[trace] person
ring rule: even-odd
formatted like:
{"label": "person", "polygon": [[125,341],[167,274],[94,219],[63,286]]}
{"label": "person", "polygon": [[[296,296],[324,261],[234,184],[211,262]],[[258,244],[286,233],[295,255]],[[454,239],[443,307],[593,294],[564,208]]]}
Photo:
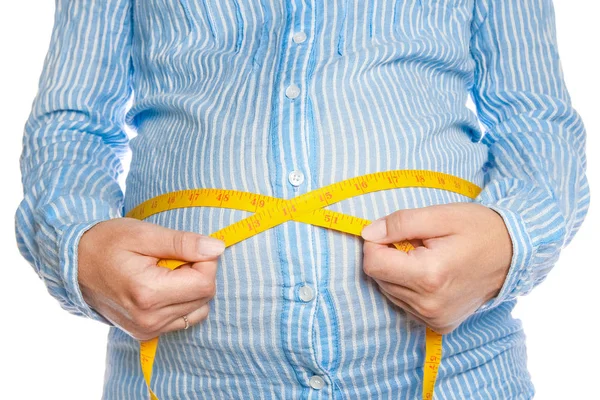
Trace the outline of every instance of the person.
{"label": "person", "polygon": [[[57,0],[54,29],[36,97],[25,129],[21,159],[24,195],[15,216],[18,247],[65,310],[109,325],[104,399],[147,398],[148,393],[139,364],[138,341],[161,335],[151,387],[160,398],[420,398],[425,325],[445,335],[435,394],[438,399],[530,399],[535,391],[526,366],[525,337],[521,323],[510,315],[517,299],[541,283],[581,225],[589,206],[584,125],[571,104],[561,69],[551,0],[330,1],[308,2],[186,0],[159,2]],[[360,238],[296,222],[287,222],[228,248],[208,235],[251,214],[241,210],[188,206],[159,213],[142,221],[124,216],[135,206],[159,194],[191,188],[227,188],[288,199],[335,182],[373,172],[406,169],[432,170],[458,176],[484,188],[474,201],[453,192],[426,188],[392,189],[347,199],[328,208],[374,221]],[[408,238],[418,247],[407,254],[387,245]],[[164,257],[188,263],[173,271],[156,265]],[[124,192],[119,184],[128,151],[132,156]],[[131,138],[124,132],[127,125],[138,132]],[[471,96],[478,113],[465,106]]]}

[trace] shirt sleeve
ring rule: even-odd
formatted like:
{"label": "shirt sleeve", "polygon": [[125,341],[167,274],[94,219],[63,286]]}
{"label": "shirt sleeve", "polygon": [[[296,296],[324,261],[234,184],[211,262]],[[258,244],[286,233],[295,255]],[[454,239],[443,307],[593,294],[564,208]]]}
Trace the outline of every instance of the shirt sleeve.
{"label": "shirt sleeve", "polygon": [[104,1],[82,0],[57,0],[51,41],[30,115],[25,126],[20,164],[24,196],[15,213],[15,228],[18,247],[22,255],[32,266],[62,307],[72,313],[110,323],[86,304],[79,289],[77,253],[79,240],[84,232],[101,221],[123,216],[123,193],[117,180],[124,171],[122,159],[129,151],[129,139],[124,130],[126,105],[132,94],[130,82],[131,0],[110,0]]}
{"label": "shirt sleeve", "polygon": [[472,27],[471,52],[476,66],[472,94],[480,120],[486,131],[481,141],[489,147],[489,161],[486,167],[486,178],[483,190],[476,201],[498,212],[507,226],[513,245],[513,255],[508,275],[499,294],[481,307],[478,312],[528,293],[544,279],[558,259],[561,249],[569,243],[581,225],[589,207],[589,191],[586,176],[586,158],[585,154],[586,134],[581,118],[573,108],[564,81],[557,46],[553,5],[551,0],[476,0]]}

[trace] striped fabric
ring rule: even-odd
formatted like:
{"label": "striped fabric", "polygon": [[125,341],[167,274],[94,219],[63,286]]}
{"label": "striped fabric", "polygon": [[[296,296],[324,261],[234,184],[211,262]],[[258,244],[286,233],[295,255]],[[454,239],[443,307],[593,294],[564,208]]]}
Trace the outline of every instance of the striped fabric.
{"label": "striped fabric", "polygon": [[[107,322],[84,303],[77,282],[77,243],[83,232],[102,220],[120,217],[140,202],[166,192],[192,188],[228,188],[287,198],[357,175],[395,169],[426,169],[451,173],[485,187],[477,201],[501,213],[515,245],[511,269],[500,295],[483,306],[454,332],[446,336],[435,399],[530,399],[535,392],[526,367],[525,337],[520,322],[510,316],[517,296],[528,293],[545,278],[561,251],[577,231],[588,209],[584,124],[571,106],[560,68],[551,0],[146,0],[57,0],[55,25],[37,96],[25,130],[21,163],[25,196],[16,213],[16,233],[21,254],[30,262],[55,298],[70,312]],[[421,391],[425,330],[385,299],[361,270],[362,244],[358,238],[294,222],[286,223],[225,250],[217,277],[217,292],[207,321],[188,330],[166,334],[161,339],[152,384],[160,399],[271,399],[418,399]],[[109,334],[104,399],[148,398],[139,363],[137,342],[113,326]],[[398,189],[361,196],[332,205],[331,209],[373,220],[399,209],[470,200],[462,196],[433,189]],[[187,208],[160,213],[147,220],[167,227],[209,234],[250,214],[240,211],[211,208]],[[124,192],[118,182],[125,172],[123,161],[131,149],[132,159]],[[288,179],[292,170],[303,174],[304,181],[296,187]],[[299,290],[308,285],[316,298],[303,302]],[[311,376],[321,376],[325,384],[319,391],[309,384]],[[138,135],[128,139],[124,126],[134,127]],[[477,115],[465,105],[470,95],[475,102]]]}

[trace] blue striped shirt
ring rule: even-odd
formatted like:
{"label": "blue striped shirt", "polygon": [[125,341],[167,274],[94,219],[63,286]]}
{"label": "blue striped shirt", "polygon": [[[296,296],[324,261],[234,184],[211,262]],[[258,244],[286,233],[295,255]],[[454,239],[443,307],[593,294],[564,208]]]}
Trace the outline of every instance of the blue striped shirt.
{"label": "blue striped shirt", "polygon": [[[551,0],[259,0],[124,0],[84,1],[56,0],[55,24],[37,95],[25,128],[21,161],[24,195],[16,213],[16,234],[21,252],[67,311],[106,322],[83,301],[77,281],[77,243],[83,233],[99,221],[122,216],[139,203],[162,193],[192,188],[228,188],[288,199],[337,181],[372,172],[400,169],[426,169],[453,174],[485,188],[476,201],[498,211],[508,226],[514,252],[510,270],[501,292],[444,339],[443,356],[436,388],[436,399],[530,399],[535,392],[526,367],[525,339],[521,323],[510,315],[517,297],[528,293],[548,275],[560,252],[580,227],[589,206],[583,123],[570,102],[561,69]],[[217,290],[207,321],[190,329],[161,336],[152,385],[160,399],[231,398],[350,399],[374,398],[417,399],[421,394],[425,329],[387,301],[361,270],[362,244],[359,238],[295,222],[288,222],[225,250],[217,276]],[[116,327],[109,328],[104,399],[147,398],[139,362],[138,343]],[[335,204],[329,208],[371,220],[400,209],[471,200],[457,194],[433,189],[413,188],[372,193]],[[212,208],[183,208],[156,214],[147,220],[171,228],[209,234],[248,215],[245,211]],[[119,183],[128,153],[132,158],[125,189]],[[302,301],[299,290],[308,285],[315,292],[314,300]],[[313,389],[308,381],[316,374],[326,382],[322,390]],[[129,137],[124,130],[127,124],[138,133]],[[465,106],[471,96],[478,113]]]}

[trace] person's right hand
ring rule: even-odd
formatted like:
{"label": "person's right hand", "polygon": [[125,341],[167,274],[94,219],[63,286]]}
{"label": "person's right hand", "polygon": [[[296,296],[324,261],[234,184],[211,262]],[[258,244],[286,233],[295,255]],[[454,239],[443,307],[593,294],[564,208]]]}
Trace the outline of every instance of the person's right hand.
{"label": "person's right hand", "polygon": [[[127,217],[101,221],[85,232],[80,239],[78,249],[78,280],[84,299],[91,308],[136,339],[147,340],[166,332],[182,329],[186,326],[183,316],[187,316],[190,326],[199,323],[207,317],[209,310],[208,302],[215,294],[215,281],[218,259],[225,247],[222,241],[196,233],[169,229],[159,225]],[[174,270],[156,265],[159,259],[174,259],[189,262]]]}

